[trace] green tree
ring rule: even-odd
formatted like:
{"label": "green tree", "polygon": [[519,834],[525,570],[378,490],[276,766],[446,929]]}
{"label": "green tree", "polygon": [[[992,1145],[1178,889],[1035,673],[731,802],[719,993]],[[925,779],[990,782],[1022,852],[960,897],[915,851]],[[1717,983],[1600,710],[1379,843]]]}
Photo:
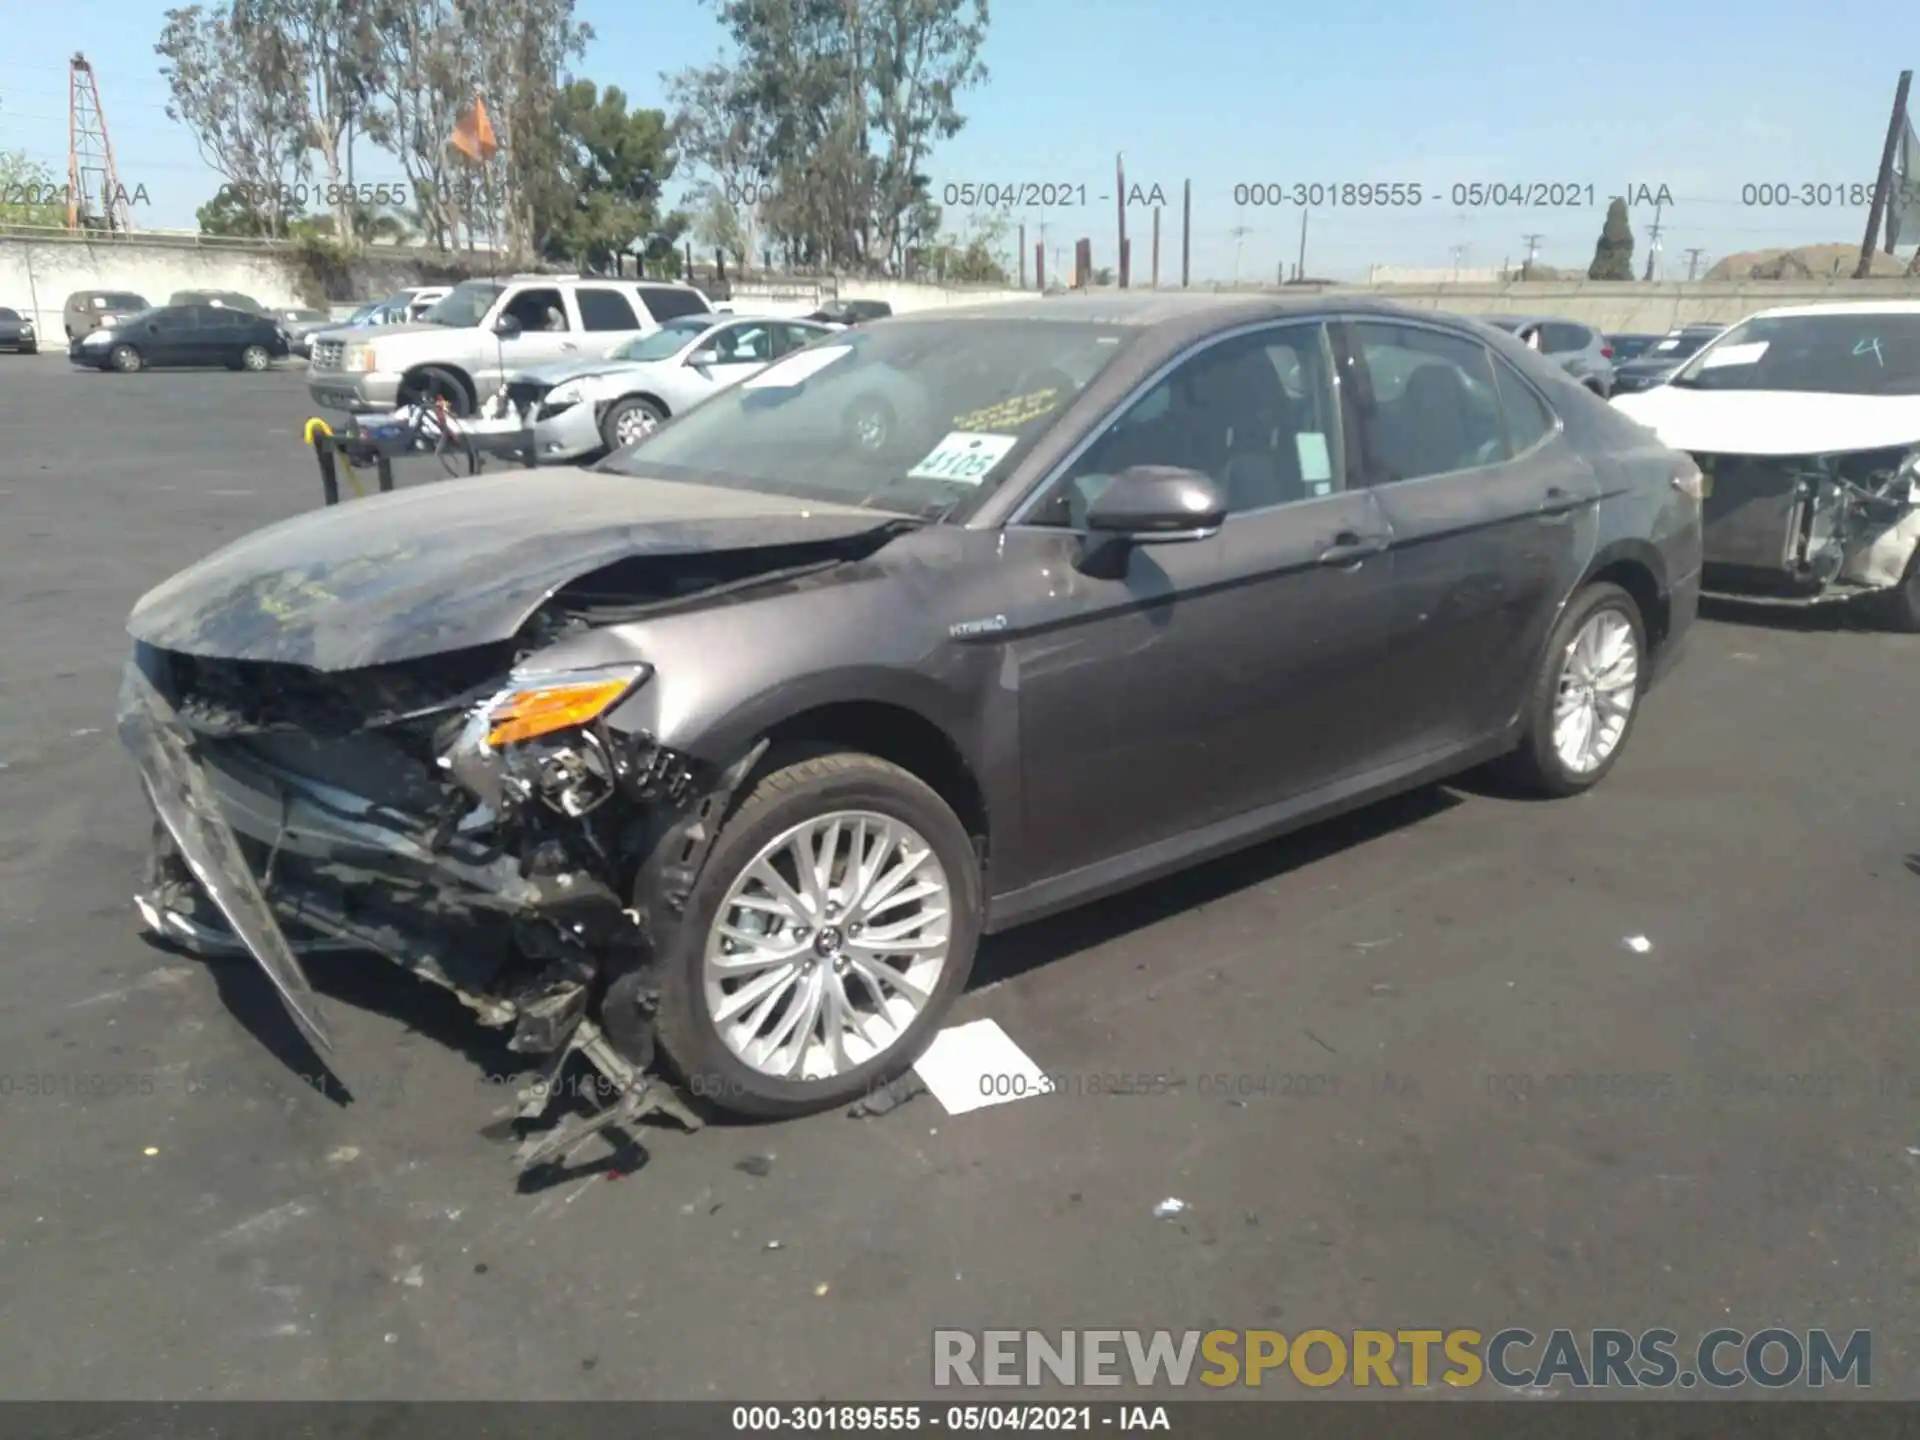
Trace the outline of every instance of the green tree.
{"label": "green tree", "polygon": [[[65,186],[56,177],[51,167],[30,159],[24,151],[0,151],[0,197],[19,197],[0,204],[0,224],[48,227],[64,227],[68,219],[64,202]],[[53,203],[41,203],[49,197],[53,197]]]}
{"label": "green tree", "polygon": [[790,262],[853,271],[903,273],[915,253],[936,243],[916,222],[928,197],[925,163],[934,145],[963,128],[958,96],[987,77],[979,56],[988,18],[984,0],[711,0],[735,51],[730,62],[683,73],[673,84],[685,154],[739,204],[740,179],[754,180],[765,248],[782,250]]}
{"label": "green tree", "polygon": [[530,196],[536,248],[548,259],[581,263],[596,269],[610,268],[618,255],[655,250],[672,251],[689,222],[683,214],[663,214],[662,193],[677,164],[666,115],[659,110],[630,109],[618,86],[599,90],[591,80],[575,80],[558,93],[553,112],[554,124],[538,140],[545,162],[540,180]]}
{"label": "green tree", "polygon": [[1596,280],[1633,280],[1632,260],[1635,241],[1629,223],[1627,206],[1624,198],[1616,197],[1611,200],[1601,234],[1597,240],[1594,257],[1588,272],[1588,278]]}

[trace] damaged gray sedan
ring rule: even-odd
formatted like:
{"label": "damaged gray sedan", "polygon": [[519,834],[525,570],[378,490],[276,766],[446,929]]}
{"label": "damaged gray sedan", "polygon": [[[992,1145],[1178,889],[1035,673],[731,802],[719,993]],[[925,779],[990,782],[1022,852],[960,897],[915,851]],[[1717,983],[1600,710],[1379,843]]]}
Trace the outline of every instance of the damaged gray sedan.
{"label": "damaged gray sedan", "polygon": [[620,1098],[522,1155],[558,1154],[590,1129],[659,1108],[691,1120],[662,1075],[739,1113],[780,1117],[843,1103],[907,1069],[966,983],[979,937],[1493,758],[1549,795],[1589,789],[1618,759],[1649,683],[1672,661],[1696,609],[1698,471],[1520,347],[1462,323],[1358,301],[1124,297],[958,309],[836,334],[777,362],[593,470],[539,470],[450,481],[328,508],[246,537],[148,593],[135,610],[120,724],[158,814],[152,876],[139,904],[151,928],[186,948],[250,953],[315,1047],[332,1048],[326,1015],[301,962],[321,947],[379,957],[450,991],[554,1076],[577,1053],[603,1072]]}

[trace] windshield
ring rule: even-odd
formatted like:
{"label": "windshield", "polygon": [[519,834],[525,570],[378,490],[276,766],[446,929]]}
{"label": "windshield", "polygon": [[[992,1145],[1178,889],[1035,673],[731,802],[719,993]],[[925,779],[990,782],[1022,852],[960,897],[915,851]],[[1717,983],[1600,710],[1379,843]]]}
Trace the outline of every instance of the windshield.
{"label": "windshield", "polygon": [[[424,322],[459,328],[477,327],[506,287],[499,284],[485,281],[465,281],[455,286],[447,295],[427,309],[419,318]],[[409,297],[403,294],[388,302],[403,314]]]}
{"label": "windshield", "polygon": [[1658,340],[1645,350],[1641,358],[1658,362],[1678,362],[1696,354],[1714,337],[1712,333],[1688,332],[1668,335]]}
{"label": "windshield", "polygon": [[712,317],[683,317],[669,321],[652,334],[626,342],[609,352],[608,358],[623,361],[650,362],[670,359],[699,335],[713,327]]}
{"label": "windshield", "polygon": [[930,519],[945,515],[1003,480],[1073,400],[1134,337],[1128,329],[1074,321],[907,318],[875,329],[834,332],[695,407],[650,437],[608,459],[602,469],[877,507]]}
{"label": "windshield", "polygon": [[1920,395],[1920,313],[1835,312],[1755,318],[1739,324],[1698,353],[1670,383],[1685,388],[1709,390],[1780,391],[1866,395]]}
{"label": "windshield", "polygon": [[0,307],[0,321],[9,322],[17,321],[20,318],[19,313],[12,309],[4,307]]}

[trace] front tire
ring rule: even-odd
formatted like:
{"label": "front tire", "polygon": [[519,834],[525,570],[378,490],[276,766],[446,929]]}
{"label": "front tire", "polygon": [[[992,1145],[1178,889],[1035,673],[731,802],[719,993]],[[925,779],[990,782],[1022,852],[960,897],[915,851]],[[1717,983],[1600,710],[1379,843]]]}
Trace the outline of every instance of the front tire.
{"label": "front tire", "polygon": [[251,345],[242,350],[239,359],[240,367],[249,372],[260,373],[270,369],[271,357],[265,346]]}
{"label": "front tire", "polygon": [[602,418],[601,427],[603,439],[610,451],[619,451],[648,438],[668,417],[661,407],[643,398],[628,397],[614,403]]}
{"label": "front tire", "polygon": [[121,373],[136,373],[144,367],[144,358],[133,346],[123,343],[114,345],[109,353],[109,365],[115,370]]}
{"label": "front tire", "polygon": [[1608,774],[1624,750],[1638,712],[1648,668],[1645,622],[1634,599],[1619,586],[1601,581],[1577,593],[1556,626],[1525,704],[1521,745],[1506,759],[1505,768],[1510,779],[1535,794],[1563,798],[1589,790]]}
{"label": "front tire", "polygon": [[476,401],[461,377],[440,367],[426,367],[402,386],[398,399],[400,405],[431,406],[443,398],[451,415],[457,419],[470,418],[476,409]]}
{"label": "front tire", "polygon": [[693,1092],[730,1111],[765,1118],[796,1116],[841,1105],[904,1073],[922,1052],[970,975],[982,917],[980,876],[971,839],[951,808],[924,782],[896,764],[860,752],[836,751],[798,758],[763,772],[720,828],[678,921],[661,937],[662,985],[656,1031],[662,1050]]}

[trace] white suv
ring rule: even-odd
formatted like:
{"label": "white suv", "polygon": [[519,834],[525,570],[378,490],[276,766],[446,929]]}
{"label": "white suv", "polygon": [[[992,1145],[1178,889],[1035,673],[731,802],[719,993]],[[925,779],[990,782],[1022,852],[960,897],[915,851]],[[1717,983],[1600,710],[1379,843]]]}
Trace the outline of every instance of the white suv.
{"label": "white suv", "polygon": [[499,389],[508,373],[557,362],[601,357],[618,345],[653,332],[666,320],[713,311],[704,293],[684,283],[523,274],[496,280],[465,280],[424,313],[419,323],[326,332],[313,338],[308,377],[310,396],[322,407],[352,412],[387,411],[400,405],[444,398],[455,415],[470,416]]}

